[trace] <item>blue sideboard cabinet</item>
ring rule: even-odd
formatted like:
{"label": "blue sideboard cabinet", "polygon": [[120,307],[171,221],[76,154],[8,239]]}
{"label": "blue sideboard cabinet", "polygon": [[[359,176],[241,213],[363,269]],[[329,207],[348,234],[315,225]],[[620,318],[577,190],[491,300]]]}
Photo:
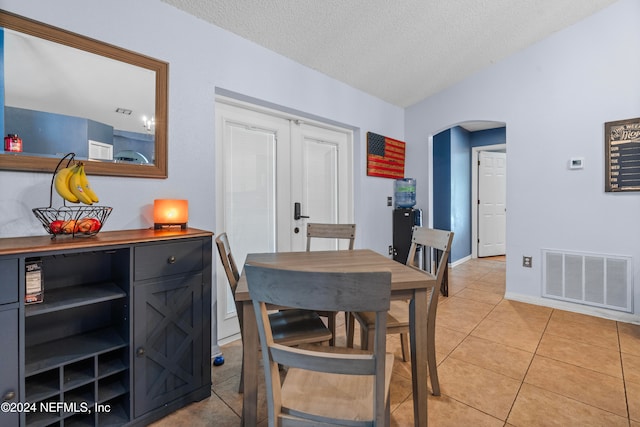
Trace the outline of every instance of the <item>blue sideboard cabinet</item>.
{"label": "blue sideboard cabinet", "polygon": [[[5,410],[0,411],[0,426],[56,426],[79,425],[95,426],[146,425],[190,403],[211,396],[211,313],[212,233],[195,229],[182,231],[129,230],[100,233],[92,237],[59,236],[55,240],[46,236],[0,239],[0,319],[4,327],[0,332],[3,359],[0,365],[0,386]],[[25,304],[25,266],[34,262],[40,263],[44,290],[42,303]]]}

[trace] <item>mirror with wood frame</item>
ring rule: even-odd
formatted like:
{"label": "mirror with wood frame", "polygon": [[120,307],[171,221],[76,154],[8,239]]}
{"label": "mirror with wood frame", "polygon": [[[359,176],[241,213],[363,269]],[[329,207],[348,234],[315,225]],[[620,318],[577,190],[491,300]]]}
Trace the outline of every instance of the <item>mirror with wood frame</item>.
{"label": "mirror with wood frame", "polygon": [[168,63],[39,22],[0,10],[0,64],[4,72],[0,86],[0,101],[3,108],[0,129],[4,135],[17,134],[22,141],[18,152],[13,144],[8,150],[3,144],[0,150],[0,170],[53,172],[60,158],[70,151],[76,153],[76,159],[85,161],[87,174],[100,175],[156,178],[167,178]]}

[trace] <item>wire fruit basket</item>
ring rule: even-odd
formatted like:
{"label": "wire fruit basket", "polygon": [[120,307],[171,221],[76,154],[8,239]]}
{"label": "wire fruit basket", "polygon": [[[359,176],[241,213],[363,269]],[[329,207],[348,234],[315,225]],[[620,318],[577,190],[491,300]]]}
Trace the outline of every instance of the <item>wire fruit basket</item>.
{"label": "wire fruit basket", "polygon": [[97,234],[101,230],[112,211],[112,207],[94,205],[80,206],[66,206],[66,200],[63,199],[63,206],[56,208],[53,207],[53,189],[55,177],[61,165],[67,159],[66,167],[69,167],[74,159],[76,153],[67,153],[60,161],[54,170],[50,188],[50,202],[48,207],[33,208],[32,211],[48,233],[54,238],[59,235],[69,235],[73,237],[80,236],[92,236]]}

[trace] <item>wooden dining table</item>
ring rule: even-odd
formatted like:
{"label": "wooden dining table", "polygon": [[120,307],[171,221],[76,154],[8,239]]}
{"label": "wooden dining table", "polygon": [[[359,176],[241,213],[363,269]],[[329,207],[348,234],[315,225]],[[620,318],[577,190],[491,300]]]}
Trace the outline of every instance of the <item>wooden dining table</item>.
{"label": "wooden dining table", "polygon": [[[435,286],[436,278],[431,274],[395,261],[371,250],[360,249],[354,250],[270,253],[249,254],[246,259],[246,263],[267,265],[277,268],[316,271],[358,272],[363,271],[392,271],[392,299],[410,300],[410,332],[414,417],[415,427],[427,427],[427,335],[434,332],[434,328],[427,324],[428,300],[428,292]],[[236,300],[242,302],[243,312],[243,342],[244,388],[242,418],[244,427],[257,425],[257,399],[259,363],[259,340],[255,315],[244,272],[240,278],[235,296]]]}

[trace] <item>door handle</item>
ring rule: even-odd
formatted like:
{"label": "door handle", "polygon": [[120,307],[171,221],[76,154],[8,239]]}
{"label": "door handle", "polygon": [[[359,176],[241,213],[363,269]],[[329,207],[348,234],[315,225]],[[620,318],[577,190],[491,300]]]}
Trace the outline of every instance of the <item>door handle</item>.
{"label": "door handle", "polygon": [[299,220],[302,218],[309,218],[309,216],[305,216],[301,215],[301,206],[299,202],[295,202],[294,205],[294,220]]}

